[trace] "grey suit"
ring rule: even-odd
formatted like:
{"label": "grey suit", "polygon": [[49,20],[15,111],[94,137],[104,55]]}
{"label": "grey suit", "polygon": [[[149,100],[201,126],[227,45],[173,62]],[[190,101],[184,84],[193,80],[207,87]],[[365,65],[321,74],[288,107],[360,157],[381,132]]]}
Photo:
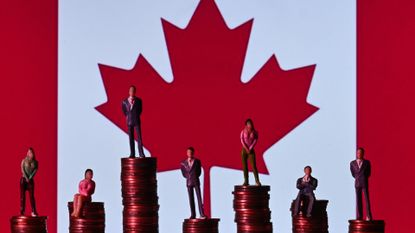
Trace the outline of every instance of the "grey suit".
{"label": "grey suit", "polygon": [[186,179],[186,183],[188,191],[189,200],[191,212],[191,218],[195,218],[196,212],[195,214],[194,192],[193,190],[195,190],[197,195],[200,217],[204,217],[203,205],[201,195],[200,186],[200,182],[199,178],[201,174],[201,164],[200,160],[195,158],[193,162],[192,166],[190,166],[187,159],[181,162],[181,170],[182,174]]}
{"label": "grey suit", "polygon": [[310,175],[310,180],[307,182],[303,182],[303,177],[297,179],[296,187],[300,190],[295,201],[294,206],[293,214],[296,215],[299,213],[300,206],[300,202],[306,198],[308,203],[306,216],[310,216],[311,214],[315,199],[314,191],[317,187],[318,183],[317,179],[311,176]]}
{"label": "grey suit", "polygon": [[354,160],[350,162],[350,170],[352,175],[355,179],[356,201],[356,218],[358,219],[362,219],[363,214],[362,195],[362,191],[363,193],[365,198],[366,206],[366,215],[371,219],[372,217],[370,205],[368,180],[371,174],[371,165],[369,161],[364,159],[363,158],[361,167],[359,168],[357,161],[358,160]]}

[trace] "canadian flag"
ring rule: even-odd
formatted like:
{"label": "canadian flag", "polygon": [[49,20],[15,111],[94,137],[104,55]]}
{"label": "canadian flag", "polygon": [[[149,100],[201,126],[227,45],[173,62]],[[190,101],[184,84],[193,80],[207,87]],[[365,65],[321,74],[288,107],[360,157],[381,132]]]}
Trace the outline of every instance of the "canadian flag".
{"label": "canadian flag", "polygon": [[410,183],[413,146],[411,140],[414,116],[412,87],[414,40],[414,3],[393,3],[389,1],[303,0],[232,1],[218,0],[102,1],[61,0],[27,1],[6,1],[0,12],[3,27],[1,64],[2,70],[1,97],[2,103],[3,165],[0,171],[4,186],[1,196],[0,231],[9,232],[9,218],[19,212],[19,194],[20,162],[29,146],[34,147],[39,164],[35,190],[39,214],[48,216],[48,232],[66,232],[69,224],[67,202],[71,200],[86,168],[92,168],[97,186],[93,200],[106,202],[106,232],[120,232],[122,228],[122,212],[120,178],[120,158],[129,155],[128,139],[121,110],[121,101],[128,95],[128,86],[137,85],[137,95],[143,99],[142,130],[146,155],[158,157],[158,188],[160,208],[160,232],[181,232],[182,219],[190,217],[185,182],[178,169],[188,146],[194,146],[203,166],[202,188],[205,207],[211,216],[220,218],[220,232],[236,232],[232,207],[232,188],[242,183],[239,134],[246,118],[252,118],[259,133],[257,161],[262,183],[271,186],[270,205],[275,232],[291,232],[290,204],[296,195],[295,180],[303,175],[303,166],[313,166],[313,175],[320,181],[315,197],[328,200],[329,230],[333,232],[347,232],[348,220],[354,218],[355,204],[353,181],[349,169],[349,162],[354,159],[356,146],[364,146],[373,166],[370,184],[374,219],[384,219],[390,232],[410,232],[411,194],[415,189]]}

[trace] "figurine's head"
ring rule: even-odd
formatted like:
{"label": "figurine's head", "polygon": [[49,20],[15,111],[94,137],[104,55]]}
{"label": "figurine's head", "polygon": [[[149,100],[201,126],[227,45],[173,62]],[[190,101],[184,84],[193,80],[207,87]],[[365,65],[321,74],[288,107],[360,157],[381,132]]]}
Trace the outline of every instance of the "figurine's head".
{"label": "figurine's head", "polygon": [[27,157],[28,159],[33,160],[35,159],[35,153],[33,148],[31,147],[30,147],[27,152]]}
{"label": "figurine's head", "polygon": [[129,89],[129,95],[130,97],[134,97],[136,93],[136,87],[133,85],[131,85]]}
{"label": "figurine's head", "polygon": [[93,177],[93,170],[91,169],[86,169],[84,176],[85,176],[85,179],[92,179]]}
{"label": "figurine's head", "polygon": [[250,131],[254,129],[254,125],[252,119],[248,118],[245,122],[245,127]]}
{"label": "figurine's head", "polygon": [[365,152],[364,148],[360,147],[359,147],[356,152],[356,158],[358,159],[362,159],[364,158],[364,154]]}
{"label": "figurine's head", "polygon": [[189,159],[193,159],[194,157],[194,151],[195,151],[193,147],[188,147],[187,150],[187,156]]}
{"label": "figurine's head", "polygon": [[310,176],[312,172],[312,170],[311,166],[308,166],[304,167],[304,173],[308,176]]}

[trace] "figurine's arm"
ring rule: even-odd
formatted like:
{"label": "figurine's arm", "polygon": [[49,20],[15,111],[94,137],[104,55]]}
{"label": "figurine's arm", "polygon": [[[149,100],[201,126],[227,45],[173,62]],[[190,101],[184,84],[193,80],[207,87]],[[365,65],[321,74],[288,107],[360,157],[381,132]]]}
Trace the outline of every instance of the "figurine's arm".
{"label": "figurine's arm", "polygon": [[246,151],[249,152],[249,149],[244,140],[244,134],[243,136],[244,132],[245,131],[241,131],[240,137],[241,143],[243,147],[243,149],[244,147]]}
{"label": "figurine's arm", "polygon": [[38,168],[38,163],[36,162],[34,170],[30,173],[32,174],[29,174],[29,180],[33,178],[37,172]]}
{"label": "figurine's arm", "polygon": [[254,148],[256,144],[258,139],[256,138],[258,137],[256,137],[249,148],[249,152],[250,151]]}
{"label": "figurine's arm", "polygon": [[296,185],[297,189],[302,190],[304,188],[304,184],[302,183],[302,179],[301,178],[297,180],[297,184]]}
{"label": "figurine's arm", "polygon": [[316,179],[312,179],[312,182],[311,180],[310,184],[313,190],[316,190],[318,184],[318,180]]}
{"label": "figurine's arm", "polygon": [[198,164],[196,168],[197,170],[196,171],[197,177],[200,177],[201,173],[201,168],[202,166],[200,160],[198,160]]}
{"label": "figurine's arm", "polygon": [[187,173],[185,168],[183,164],[181,164],[181,171],[184,178],[187,178]]}
{"label": "figurine's arm", "polygon": [[27,180],[29,179],[28,176],[25,171],[24,166],[24,160],[22,160],[21,165],[21,169],[23,177]]}
{"label": "figurine's arm", "polygon": [[88,195],[91,196],[92,196],[93,193],[94,195],[95,189],[95,182],[91,180],[88,184],[87,191]]}
{"label": "figurine's arm", "polygon": [[127,116],[128,112],[127,111],[127,107],[125,105],[124,100],[122,103],[122,110],[124,115]]}
{"label": "figurine's arm", "polygon": [[352,163],[351,161],[350,166],[351,175],[355,178],[355,175],[353,167],[353,161]]}

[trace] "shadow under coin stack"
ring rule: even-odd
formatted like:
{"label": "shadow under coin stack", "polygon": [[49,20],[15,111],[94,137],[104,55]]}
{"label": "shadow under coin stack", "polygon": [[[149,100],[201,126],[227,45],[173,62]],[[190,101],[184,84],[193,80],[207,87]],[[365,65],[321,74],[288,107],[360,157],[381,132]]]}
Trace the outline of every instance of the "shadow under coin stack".
{"label": "shadow under coin stack", "polygon": [[[307,201],[303,202],[300,208],[300,213],[292,218],[292,233],[328,233],[328,217],[326,209],[328,204],[328,200],[315,200],[311,214],[311,217],[306,217],[306,213]],[[291,211],[293,211],[294,204],[295,200],[291,203]]]}
{"label": "shadow under coin stack", "polygon": [[122,168],[121,176],[122,188],[122,193],[124,209],[123,212],[123,233],[158,233],[158,211],[159,209],[157,191],[157,181],[156,177],[157,171],[157,159],[153,157],[148,157],[144,158],[121,158]]}
{"label": "shadow under coin stack", "polygon": [[349,233],[384,233],[385,229],[385,222],[382,220],[373,220],[369,221],[359,220],[349,220]]}
{"label": "shadow under coin stack", "polygon": [[211,219],[185,219],[183,223],[183,233],[218,233],[218,223],[221,219],[213,218]]}
{"label": "shadow under coin stack", "polygon": [[11,232],[14,233],[47,233],[47,226],[46,222],[47,218],[46,216],[33,217],[29,216],[14,216],[10,219],[11,227]]}
{"label": "shadow under coin stack", "polygon": [[[85,204],[82,209],[81,218],[74,218],[70,217],[69,233],[105,233],[105,211],[103,202],[90,202]],[[68,202],[69,217],[73,210],[73,202]]]}
{"label": "shadow under coin stack", "polygon": [[237,233],[271,233],[273,230],[272,223],[270,222],[271,218],[271,212],[269,208],[269,202],[270,196],[268,192],[270,191],[270,186],[235,186],[233,191],[234,197],[233,205],[235,212],[235,221],[237,224]]}

